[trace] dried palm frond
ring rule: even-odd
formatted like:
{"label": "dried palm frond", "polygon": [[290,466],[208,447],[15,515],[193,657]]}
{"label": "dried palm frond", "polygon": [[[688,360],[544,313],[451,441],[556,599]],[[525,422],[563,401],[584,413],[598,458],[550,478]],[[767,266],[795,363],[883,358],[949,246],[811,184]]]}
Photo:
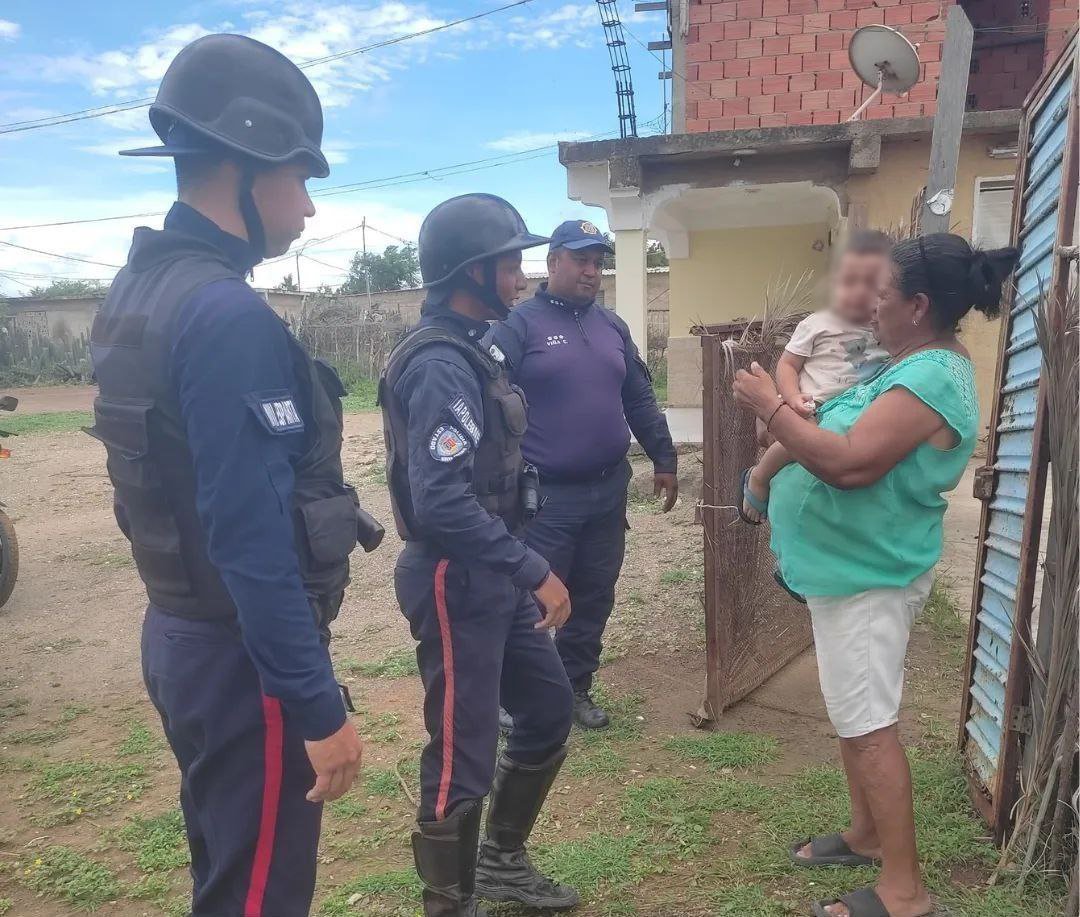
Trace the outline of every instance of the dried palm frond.
{"label": "dried palm frond", "polygon": [[1078,622],[1080,618],[1080,549],[1077,508],[1080,492],[1080,364],[1080,311],[1075,290],[1061,299],[1043,294],[1036,313],[1036,331],[1043,354],[1043,386],[1045,390],[1052,494],[1040,628],[1051,628],[1050,634],[1042,633],[1037,642],[1043,653],[1034,646],[1025,647],[1032,671],[1034,724],[1021,772],[1022,797],[1017,806],[1014,831],[1002,855],[999,872],[1015,870],[1020,885],[1034,872],[1068,876],[1077,854],[1076,762],[1080,708],[1078,693]]}

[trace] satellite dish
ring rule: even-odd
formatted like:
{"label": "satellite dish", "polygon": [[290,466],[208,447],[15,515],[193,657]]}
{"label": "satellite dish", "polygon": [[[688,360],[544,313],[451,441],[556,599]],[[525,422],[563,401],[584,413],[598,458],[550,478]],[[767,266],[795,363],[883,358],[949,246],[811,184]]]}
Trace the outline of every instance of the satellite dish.
{"label": "satellite dish", "polygon": [[849,44],[849,60],[854,71],[866,85],[873,88],[874,92],[848,120],[856,120],[869,105],[882,93],[903,94],[912,88],[920,77],[920,63],[916,47],[898,30],[878,24],[861,27],[853,34]]}

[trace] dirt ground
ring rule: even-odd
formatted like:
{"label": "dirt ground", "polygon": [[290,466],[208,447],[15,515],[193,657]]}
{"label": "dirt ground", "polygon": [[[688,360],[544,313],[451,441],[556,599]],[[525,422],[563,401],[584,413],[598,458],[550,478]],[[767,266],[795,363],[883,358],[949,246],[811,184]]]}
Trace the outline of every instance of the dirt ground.
{"label": "dirt ground", "polygon": [[[46,917],[82,913],[94,906],[110,917],[182,913],[183,869],[153,873],[124,840],[139,819],[175,810],[177,775],[139,677],[138,643],[145,596],[113,517],[102,446],[80,432],[23,437],[0,479],[0,494],[14,516],[23,554],[19,582],[0,622],[0,914]],[[398,545],[391,534],[375,555],[354,554],[354,579],[335,631],[334,657],[361,708],[360,722],[369,740],[365,765],[372,776],[355,804],[366,841],[351,836],[348,822],[336,820],[324,848],[317,901],[325,915],[414,913],[405,904],[379,904],[384,890],[362,881],[372,871],[407,882],[407,835],[416,751],[421,734],[419,679],[387,669],[407,659],[413,644],[395,603],[391,575]],[[673,513],[662,517],[646,504],[634,503],[627,559],[601,677],[607,697],[637,699],[625,724],[636,745],[603,747],[626,764],[610,782],[615,790],[643,779],[697,771],[664,751],[674,737],[694,736],[689,717],[700,701],[704,675],[700,599],[700,531],[693,521],[693,498],[684,498]],[[837,765],[836,743],[818,691],[814,658],[809,651],[723,717],[720,730],[768,737],[777,750],[761,773],[765,783],[785,780],[816,764]],[[958,636],[949,647],[920,630],[911,652],[911,689],[904,706],[903,733],[917,741],[931,728],[952,735],[959,705]],[[345,466],[366,507],[379,519],[391,519],[382,472],[381,431],[377,414],[353,414],[346,417]],[[970,588],[978,508],[965,481],[950,511],[948,570],[961,593]],[[587,777],[558,788],[545,835],[569,843],[581,832],[580,811],[602,800],[609,785]],[[668,887],[656,876],[633,890],[631,910],[618,910],[598,891],[577,914],[809,913],[784,909],[698,910],[698,906],[649,904]],[[80,898],[47,870],[60,847],[104,865],[104,893]],[[91,404],[89,388],[20,392],[25,410],[84,410]],[[717,857],[734,838],[720,838],[708,856]],[[84,874],[62,860],[59,875]],[[377,778],[389,778],[390,789],[374,790]],[[346,807],[337,808],[333,819],[352,817]],[[343,898],[342,884],[359,892]]]}

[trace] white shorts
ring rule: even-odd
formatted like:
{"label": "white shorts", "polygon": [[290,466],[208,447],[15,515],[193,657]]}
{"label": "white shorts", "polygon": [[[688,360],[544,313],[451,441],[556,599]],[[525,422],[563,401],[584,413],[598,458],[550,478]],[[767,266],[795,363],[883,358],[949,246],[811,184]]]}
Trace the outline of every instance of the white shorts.
{"label": "white shorts", "polygon": [[841,738],[855,738],[892,725],[898,721],[903,689],[905,658],[912,624],[925,605],[933,582],[933,571],[929,571],[905,588],[881,588],[848,596],[830,597],[806,597],[812,620],[820,685],[833,727]]}

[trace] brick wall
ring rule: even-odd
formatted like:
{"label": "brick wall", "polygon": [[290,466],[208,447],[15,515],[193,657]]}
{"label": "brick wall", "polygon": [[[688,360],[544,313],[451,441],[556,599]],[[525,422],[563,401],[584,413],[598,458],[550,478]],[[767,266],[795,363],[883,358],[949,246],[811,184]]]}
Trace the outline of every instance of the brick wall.
{"label": "brick wall", "polygon": [[[980,110],[1019,108],[1043,69],[1046,52],[1046,35],[1037,30],[1048,25],[1050,0],[970,0],[965,7],[976,31],[976,42],[972,57],[972,70],[969,79],[969,108]],[[1031,30],[1031,34],[1024,35],[1020,30]]]}
{"label": "brick wall", "polygon": [[1046,38],[1045,60],[1047,64],[1053,62],[1065,44],[1072,29],[1078,28],[1078,7],[1077,0],[1049,0],[1048,19],[1048,28]]}
{"label": "brick wall", "polygon": [[[866,118],[930,116],[934,113],[948,0],[691,0],[686,51],[686,131],[693,132],[793,125],[838,123],[847,119],[870,93],[851,69],[847,49],[851,34],[861,26],[876,23],[897,27],[918,45],[923,75],[906,97],[887,96],[866,109]],[[1000,45],[977,53],[972,92],[978,109],[1017,107],[1043,67],[1044,46],[1041,40],[1030,44]],[[1018,22],[1020,0],[973,0],[964,5],[975,23]],[[1034,0],[1029,22],[1045,22],[1057,12],[1059,21],[1071,14],[1075,22],[1078,0]]]}

